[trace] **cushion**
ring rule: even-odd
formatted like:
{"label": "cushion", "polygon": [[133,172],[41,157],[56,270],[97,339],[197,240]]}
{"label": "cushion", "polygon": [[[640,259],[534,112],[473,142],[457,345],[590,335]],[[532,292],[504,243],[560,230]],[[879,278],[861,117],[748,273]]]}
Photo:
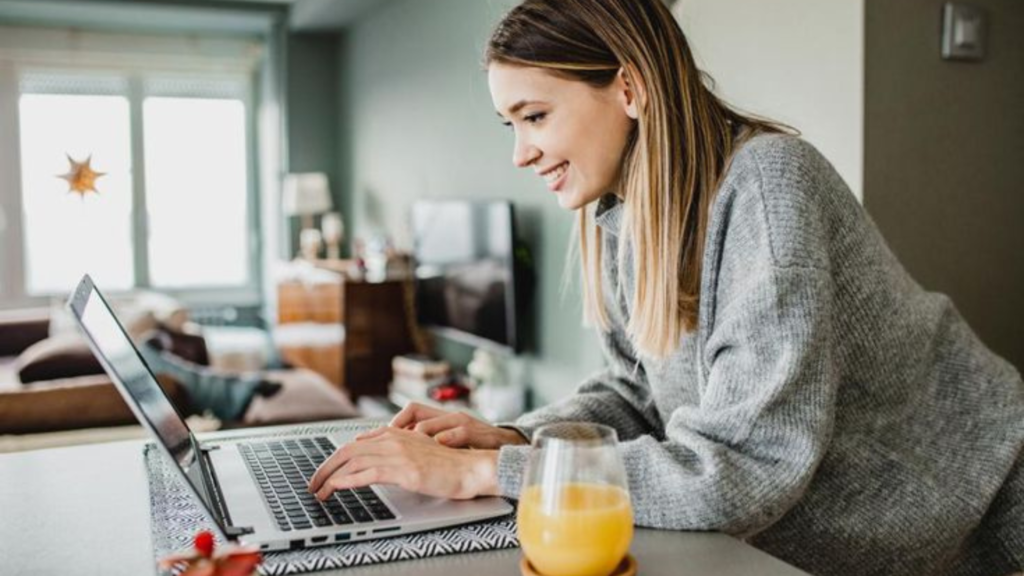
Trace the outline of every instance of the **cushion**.
{"label": "cushion", "polygon": [[244,416],[244,425],[264,425],[279,424],[348,418],[360,416],[359,412],[345,393],[331,384],[322,376],[308,369],[296,369],[263,372],[263,378],[268,381],[282,384],[282,388],[272,396],[254,396]]}
{"label": "cushion", "polygon": [[180,331],[174,328],[161,324],[157,328],[144,335],[145,342],[159,350],[167,352],[191,363],[203,366],[210,366],[210,360],[205,337]]}
{"label": "cushion", "polygon": [[22,383],[69,378],[80,376],[100,374],[104,372],[102,367],[89,348],[87,343],[82,337],[73,334],[47,338],[32,345],[18,356],[15,367]]}

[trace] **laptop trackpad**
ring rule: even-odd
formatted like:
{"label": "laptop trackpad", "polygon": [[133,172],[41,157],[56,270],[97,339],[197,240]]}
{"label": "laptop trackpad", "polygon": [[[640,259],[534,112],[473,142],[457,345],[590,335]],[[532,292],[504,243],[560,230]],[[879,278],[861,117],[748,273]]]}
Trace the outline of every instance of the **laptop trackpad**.
{"label": "laptop trackpad", "polygon": [[513,508],[504,499],[496,497],[477,498],[472,500],[452,500],[428,496],[408,491],[398,487],[386,485],[375,485],[376,490],[390,503],[399,515],[400,520],[411,521],[420,518],[442,519],[447,518],[457,522],[460,516],[467,522],[484,518],[495,517],[512,512]]}

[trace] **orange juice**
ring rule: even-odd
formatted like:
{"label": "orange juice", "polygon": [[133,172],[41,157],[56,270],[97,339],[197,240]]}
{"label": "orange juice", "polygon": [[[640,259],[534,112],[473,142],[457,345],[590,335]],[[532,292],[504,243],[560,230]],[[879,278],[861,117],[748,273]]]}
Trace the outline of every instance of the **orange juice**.
{"label": "orange juice", "polygon": [[628,494],[621,487],[595,484],[569,483],[545,490],[541,485],[528,486],[521,494],[518,511],[518,535],[524,553],[536,571],[546,576],[607,576],[613,572],[627,552],[633,533],[633,520]]}

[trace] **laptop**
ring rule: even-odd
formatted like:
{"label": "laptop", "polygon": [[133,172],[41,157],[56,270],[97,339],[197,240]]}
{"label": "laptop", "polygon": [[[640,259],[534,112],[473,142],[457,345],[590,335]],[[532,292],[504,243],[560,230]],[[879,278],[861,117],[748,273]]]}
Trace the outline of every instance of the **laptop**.
{"label": "laptop", "polygon": [[226,539],[272,551],[371,539],[417,532],[498,517],[512,513],[512,506],[502,498],[490,497],[458,501],[424,496],[390,485],[375,485],[340,491],[322,504],[306,491],[311,474],[336,448],[353,439],[355,431],[319,436],[306,425],[277,428],[273,437],[223,438],[200,442],[171,403],[89,275],[84,276],[67,304],[86,335],[92,350],[139,421],[151,432],[158,446],[172,462],[199,505],[206,510]]}

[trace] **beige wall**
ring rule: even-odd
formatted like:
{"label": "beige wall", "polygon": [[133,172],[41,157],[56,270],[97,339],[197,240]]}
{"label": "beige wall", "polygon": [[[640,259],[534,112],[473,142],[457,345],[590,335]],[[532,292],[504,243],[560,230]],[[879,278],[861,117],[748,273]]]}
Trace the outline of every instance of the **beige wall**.
{"label": "beige wall", "polygon": [[941,61],[938,36],[942,0],[867,0],[865,204],[900,259],[924,287],[947,293],[986,343],[1019,367],[1024,367],[1024,3],[1020,0],[973,0],[972,4],[986,8],[990,16],[989,58],[976,64]]}
{"label": "beige wall", "polygon": [[829,158],[857,196],[862,199],[863,149],[863,85],[864,21],[863,0],[677,0],[674,9],[701,66],[714,78],[720,95],[739,108],[785,122],[798,129]]}

